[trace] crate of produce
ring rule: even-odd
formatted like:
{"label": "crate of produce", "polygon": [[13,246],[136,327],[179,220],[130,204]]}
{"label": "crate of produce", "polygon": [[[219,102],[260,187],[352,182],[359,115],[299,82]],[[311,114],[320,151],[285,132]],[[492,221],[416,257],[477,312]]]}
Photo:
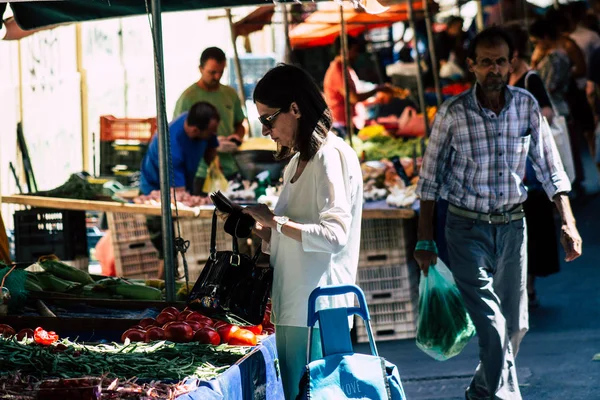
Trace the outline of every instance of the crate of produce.
{"label": "crate of produce", "polygon": [[156,117],[148,118],[117,118],[111,115],[107,115],[103,116],[100,116],[100,141],[111,142],[119,140],[132,141],[149,142],[157,129],[157,122]]}
{"label": "crate of produce", "polygon": [[365,294],[368,305],[377,300],[389,300],[410,297],[418,293],[418,280],[419,274],[417,265],[413,261],[406,264],[391,264],[379,266],[367,267],[359,268],[357,272],[357,283],[361,288]]}
{"label": "crate of produce", "polygon": [[129,143],[118,141],[108,142],[110,141],[102,141],[100,147],[100,174],[105,175],[123,175],[123,171],[130,174],[140,170],[142,161],[147,151],[148,147],[148,143]]}
{"label": "crate of produce", "polygon": [[18,211],[14,212],[14,224],[15,256],[17,262],[35,262],[41,256],[53,254],[63,260],[74,260],[80,257],[88,257],[86,222],[85,211],[79,211],[36,208]]}
{"label": "crate of produce", "polygon": [[416,218],[411,219],[368,219],[362,221],[360,250],[359,263],[359,268],[396,264],[407,264],[411,260],[416,240]]}
{"label": "crate of produce", "polygon": [[[418,303],[418,297],[413,295],[401,299],[372,301],[368,306],[371,319],[371,325],[375,341],[386,340],[394,340],[412,338],[416,336],[417,309]],[[357,340],[360,343],[368,342],[368,337],[364,323],[361,318],[355,318],[355,325]]]}
{"label": "crate of produce", "polygon": [[147,225],[146,216],[137,214],[121,213],[107,213],[108,225],[110,231],[115,260],[115,268],[118,276],[140,279],[151,279],[157,277],[160,262],[158,258],[158,252],[153,245],[150,239],[150,234]]}

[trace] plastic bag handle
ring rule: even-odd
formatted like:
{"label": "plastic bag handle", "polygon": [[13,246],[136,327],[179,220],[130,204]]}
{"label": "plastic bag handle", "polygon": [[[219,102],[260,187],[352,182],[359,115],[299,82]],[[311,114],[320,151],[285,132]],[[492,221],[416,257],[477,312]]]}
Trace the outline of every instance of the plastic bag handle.
{"label": "plastic bag handle", "polygon": [[358,315],[365,321],[370,321],[370,317],[363,291],[357,285],[331,285],[333,286],[318,287],[312,291],[309,297],[308,308],[307,327],[313,327],[317,321],[316,302],[317,298],[323,296],[333,296],[353,293],[358,297],[359,307],[351,307],[347,308],[347,316]]}

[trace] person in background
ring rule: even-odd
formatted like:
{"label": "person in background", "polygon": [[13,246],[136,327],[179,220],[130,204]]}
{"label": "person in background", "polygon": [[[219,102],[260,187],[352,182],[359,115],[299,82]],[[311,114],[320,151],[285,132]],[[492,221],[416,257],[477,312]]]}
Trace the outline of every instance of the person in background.
{"label": "person in background", "polygon": [[566,13],[565,7],[561,5],[561,9],[550,8],[545,14],[544,19],[550,25],[555,26],[559,34],[559,44],[562,49],[564,49],[568,56],[572,67],[571,70],[572,78],[577,79],[584,79],[587,75],[587,61],[584,53],[576,42],[571,38],[570,33],[573,29],[571,26],[571,22]]}
{"label": "person in background", "polygon": [[[271,137],[279,146],[278,158],[293,156],[285,171],[280,197],[273,212],[265,205],[247,207],[243,210],[257,221],[255,231],[263,239],[263,251],[270,252],[270,262],[274,270],[272,293],[272,319],[275,326],[277,352],[279,356],[282,380],[286,399],[296,399],[299,383],[306,366],[308,328],[307,323],[309,293],[319,286],[355,283],[358,263],[362,214],[363,181],[359,160],[353,149],[340,138],[330,132],[332,121],[331,113],[318,87],[309,74],[296,66],[281,64],[265,74],[255,88],[254,99],[263,127],[262,135]],[[320,298],[318,308],[352,307],[354,303],[353,295]],[[314,329],[312,360],[322,357],[318,329]]]}
{"label": "person in background", "polygon": [[463,29],[464,20],[458,16],[451,16],[446,23],[446,29],[438,34],[435,39],[435,43],[436,55],[439,61],[440,68],[449,62],[453,62],[462,69],[466,70],[466,51],[465,47],[466,35]]}
{"label": "person in background", "polygon": [[[216,107],[206,102],[197,102],[191,106],[190,110],[182,113],[170,123],[169,127],[173,186],[176,192],[186,191],[192,193],[194,186],[194,180],[200,161],[204,160],[208,165],[215,159],[219,142],[216,135],[220,120],[219,114]],[[141,172],[140,194],[147,195],[156,190],[160,190],[158,136],[154,135],[151,141],[147,152],[142,161]],[[158,251],[160,260],[164,260],[162,228],[161,217],[148,216],[147,223],[151,240],[153,244]],[[161,262],[158,278],[162,277],[164,264]]]}
{"label": "person in background", "polygon": [[[559,272],[560,268],[559,255],[559,246],[556,234],[556,225],[554,219],[554,212],[552,203],[545,194],[542,183],[536,178],[532,161],[528,158],[524,181],[527,188],[527,198],[523,205],[527,222],[527,277],[528,275],[527,286],[529,310],[539,307],[539,301],[535,288],[535,281],[537,277],[544,277]],[[538,103],[541,114],[551,123],[554,115],[551,101],[547,93],[543,82],[539,75],[531,69],[528,63],[531,51],[527,31],[518,23],[507,25],[506,30],[515,45],[514,56],[512,60],[512,70],[508,84],[528,91],[534,96]]]}
{"label": "person in background", "polygon": [[[324,79],[323,86],[326,103],[331,111],[333,120],[333,130],[341,137],[346,137],[348,130],[348,124],[353,121],[346,121],[345,100],[345,90],[343,68],[343,62],[340,37],[338,37],[336,44],[339,54],[330,64],[326,72]],[[351,66],[361,53],[365,51],[363,42],[356,38],[348,35],[348,60],[349,64],[347,69],[349,78],[349,97],[352,110],[351,116],[355,117],[355,105],[359,102],[364,101],[373,96],[380,91],[384,91],[391,92],[391,88],[387,85],[381,85],[370,91],[361,93],[356,92],[359,81],[357,74]]]}
{"label": "person in background", "polygon": [[[218,149],[219,163],[223,173],[228,180],[236,176],[238,169],[232,155],[238,148],[244,140],[245,132],[244,122],[245,118],[240,100],[235,89],[220,83],[226,64],[226,57],[224,52],[216,47],[211,47],[204,50],[200,58],[200,79],[185,90],[176,102],[173,119],[177,117],[182,113],[188,111],[192,105],[200,101],[208,102],[216,108],[220,117],[220,121],[217,132],[219,145]],[[207,172],[207,165],[203,160],[198,170],[198,174],[193,194],[201,194]]]}
{"label": "person in background", "polygon": [[593,54],[590,61],[590,69],[587,82],[586,92],[589,103],[594,113],[594,120],[595,124],[594,135],[594,139],[592,151],[592,155],[597,168],[600,174],[600,49],[597,49]]}
{"label": "person in background", "polygon": [[[593,52],[600,47],[600,38],[599,34],[585,27],[584,23],[587,12],[587,3],[584,1],[575,1],[567,4],[564,9],[566,15],[570,17],[571,21],[571,31],[570,36],[578,45],[584,53],[586,62],[588,66]],[[580,84],[579,88],[584,89]]]}
{"label": "person in background", "polygon": [[469,69],[477,79],[473,88],[445,102],[436,115],[421,171],[417,190],[421,203],[415,259],[425,276],[438,259],[433,238],[433,219],[436,201],[440,196],[449,202],[446,226],[446,235],[451,271],[479,336],[480,362],[466,393],[467,400],[494,399],[521,400],[515,364],[521,341],[528,329],[527,293],[526,289],[527,241],[526,223],[522,206],[528,195],[523,183],[527,157],[532,159],[536,175],[541,182],[547,195],[557,206],[562,222],[561,242],[565,248],[567,262],[576,259],[581,253],[581,242],[567,196],[570,186],[548,125],[544,123],[537,101],[525,90],[507,86],[514,49],[510,37],[499,27],[483,30],[471,41],[468,52]]}

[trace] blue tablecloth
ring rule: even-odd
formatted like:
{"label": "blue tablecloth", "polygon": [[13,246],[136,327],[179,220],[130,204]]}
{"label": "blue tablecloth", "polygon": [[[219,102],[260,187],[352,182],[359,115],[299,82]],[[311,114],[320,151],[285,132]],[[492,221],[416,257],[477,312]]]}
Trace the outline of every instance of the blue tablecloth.
{"label": "blue tablecloth", "polygon": [[181,396],[177,400],[216,400],[227,399],[236,400],[253,399],[282,400],[284,397],[277,359],[275,335],[271,335],[263,341],[253,351],[223,373],[217,378],[210,381],[198,381],[199,388],[192,392]]}

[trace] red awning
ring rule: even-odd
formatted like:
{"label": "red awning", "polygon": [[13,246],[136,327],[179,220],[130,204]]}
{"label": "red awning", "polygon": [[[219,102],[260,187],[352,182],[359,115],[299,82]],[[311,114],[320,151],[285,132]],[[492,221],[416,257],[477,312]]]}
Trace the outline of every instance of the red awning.
{"label": "red awning", "polygon": [[259,7],[249,14],[240,20],[234,23],[234,30],[235,36],[247,36],[251,33],[262,30],[264,26],[270,24],[275,11],[275,5],[271,6],[265,6]]}

